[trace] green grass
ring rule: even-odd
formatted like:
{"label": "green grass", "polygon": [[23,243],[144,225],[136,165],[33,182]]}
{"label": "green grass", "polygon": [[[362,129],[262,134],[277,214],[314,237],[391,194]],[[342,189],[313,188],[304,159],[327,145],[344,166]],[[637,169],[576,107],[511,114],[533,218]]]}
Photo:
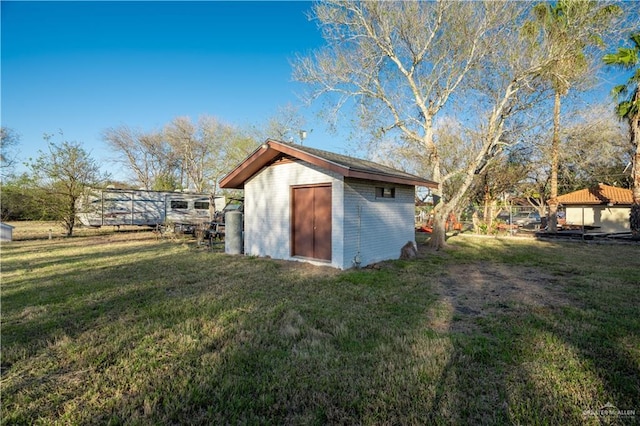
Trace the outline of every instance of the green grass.
{"label": "green grass", "polygon": [[[640,246],[540,242],[531,240],[455,237],[446,252],[424,252],[418,260],[386,262],[378,269],[342,271],[266,259],[229,256],[202,248],[187,240],[159,240],[149,232],[103,232],[70,239],[29,239],[2,245],[2,424],[557,424],[632,424],[640,421]],[[609,402],[621,410],[636,410],[636,416],[584,416],[585,410],[598,410]]]}

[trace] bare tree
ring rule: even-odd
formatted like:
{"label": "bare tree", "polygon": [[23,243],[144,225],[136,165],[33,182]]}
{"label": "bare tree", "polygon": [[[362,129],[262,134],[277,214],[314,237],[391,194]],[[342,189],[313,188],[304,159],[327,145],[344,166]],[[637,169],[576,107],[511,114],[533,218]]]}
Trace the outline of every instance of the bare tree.
{"label": "bare tree", "polygon": [[[477,67],[490,65],[490,52],[504,45],[504,38],[515,39],[506,30],[515,31],[512,22],[518,22],[523,12],[516,3],[428,2],[364,2],[330,1],[317,4],[314,9],[328,46],[311,56],[299,58],[294,73],[295,78],[313,85],[312,99],[324,94],[336,94],[334,112],[351,103],[362,119],[361,125],[378,129],[378,137],[392,132],[431,167],[430,178],[440,183],[435,195],[442,197],[445,183],[462,172],[467,175],[451,198],[442,202],[436,211],[434,233],[430,241],[434,249],[445,245],[445,219],[461,200],[476,174],[499,149],[505,121],[526,73],[514,74],[506,65],[501,87],[493,93],[492,105],[485,128],[484,141],[480,143],[465,169],[444,174],[443,156],[447,156],[434,136],[434,121],[454,96],[465,96],[466,80]],[[517,50],[517,44],[508,48]]]}
{"label": "bare tree", "polygon": [[210,196],[211,216],[214,212],[214,200],[217,194],[219,179],[238,162],[246,156],[257,144],[254,140],[244,135],[242,131],[234,127],[223,123],[214,117],[208,116],[201,116],[196,125],[187,117],[178,117],[165,127],[164,134],[180,163],[180,182],[183,187],[192,189],[198,192],[208,192]]}
{"label": "bare tree", "polygon": [[169,124],[164,129],[163,133],[170,146],[179,165],[179,188],[192,188],[198,192],[202,192],[205,184],[204,169],[203,165],[213,147],[209,145],[198,137],[198,130],[188,117],[177,117]]}
{"label": "bare tree", "polygon": [[602,182],[612,185],[624,186],[628,178],[624,173],[625,166],[632,157],[623,126],[619,123],[611,109],[609,104],[593,105],[587,111],[579,111],[579,115],[575,117],[570,117],[561,133],[561,141],[559,158],[561,165],[560,170],[564,172],[564,176],[560,176],[559,188],[565,192],[569,192]]}
{"label": "bare tree", "polygon": [[133,130],[126,126],[108,129],[103,132],[103,139],[120,154],[121,161],[132,171],[136,179],[145,189],[166,190],[186,189],[209,194],[211,218],[215,212],[214,200],[218,192],[218,180],[257,146],[256,140],[240,129],[222,122],[212,116],[203,116],[195,123],[188,117],[177,117],[167,124],[161,132],[145,132]]}
{"label": "bare tree", "polygon": [[[442,195],[445,183],[456,178],[457,187],[450,197],[439,205],[435,213],[436,222],[430,243],[433,248],[439,248],[445,245],[445,221],[450,212],[461,203],[474,180],[504,148],[516,142],[515,130],[517,114],[530,107],[536,102],[545,86],[539,77],[570,52],[531,42],[522,32],[522,25],[527,16],[529,4],[518,2],[378,2],[326,1],[315,5],[313,10],[328,45],[309,56],[299,57],[294,70],[294,78],[312,85],[311,99],[328,94],[335,111],[351,107],[361,119],[360,125],[376,130],[373,135],[379,137],[392,135],[396,144],[406,146],[431,166],[429,178],[440,183],[436,195]],[[441,115],[455,111],[455,106],[469,110],[473,106],[478,112],[472,117],[463,112],[471,129],[463,136],[468,147],[472,148],[467,161],[445,174],[444,165],[448,153],[435,136],[435,124]],[[591,29],[578,27],[572,37],[580,37]]]}
{"label": "bare tree", "polygon": [[[557,184],[559,194],[566,193],[600,182],[625,186],[627,178],[624,173],[624,168],[630,156],[624,140],[624,131],[607,104],[599,104],[585,105],[581,103],[574,103],[575,108],[566,112],[565,123],[559,134]],[[516,183],[518,190],[542,215],[546,213],[545,207],[551,193],[552,158],[555,147],[548,142],[552,139],[553,130],[545,123],[529,135],[527,143],[519,146],[519,160],[527,172],[526,178]]]}
{"label": "bare tree", "polygon": [[102,135],[103,140],[119,155],[120,160],[133,174],[137,184],[148,190],[173,190],[179,187],[178,179],[180,160],[175,154],[161,132],[143,132],[124,125],[119,127],[106,129]]}
{"label": "bare tree", "polygon": [[296,142],[303,143],[306,136],[305,131],[305,119],[300,114],[299,109],[290,103],[278,108],[277,112],[269,119],[264,127],[260,132],[259,140],[263,140],[272,138],[286,142]]}
{"label": "bare tree", "polygon": [[[201,116],[196,124],[192,123],[190,117],[178,117],[165,127],[164,134],[180,164],[180,171],[182,187],[192,189],[198,192],[215,192],[218,180],[229,162],[227,157],[236,157],[232,154],[236,148],[245,155],[249,152],[240,141],[243,139],[241,130],[224,123],[212,116]],[[251,150],[257,143],[251,140]]]}

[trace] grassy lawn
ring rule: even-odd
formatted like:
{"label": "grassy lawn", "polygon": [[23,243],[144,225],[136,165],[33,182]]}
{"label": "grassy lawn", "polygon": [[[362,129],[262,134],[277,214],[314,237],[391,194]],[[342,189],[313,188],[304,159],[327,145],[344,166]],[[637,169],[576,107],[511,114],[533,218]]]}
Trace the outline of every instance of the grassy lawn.
{"label": "grassy lawn", "polygon": [[158,239],[150,232],[88,231],[75,238],[29,239],[2,244],[2,424],[474,424],[640,424],[640,247],[457,236],[450,239],[450,249],[437,253],[423,250],[417,260],[387,262],[374,269],[342,271],[268,259],[224,255],[182,239]]}

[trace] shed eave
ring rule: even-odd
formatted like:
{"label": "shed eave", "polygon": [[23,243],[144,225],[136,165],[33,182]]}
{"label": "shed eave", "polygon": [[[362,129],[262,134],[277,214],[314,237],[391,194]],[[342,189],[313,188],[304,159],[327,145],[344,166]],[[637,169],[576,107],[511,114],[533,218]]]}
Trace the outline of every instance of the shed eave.
{"label": "shed eave", "polygon": [[220,180],[219,184],[220,188],[231,189],[244,189],[244,183],[259,171],[266,165],[275,159],[280,153],[280,152],[272,148],[267,144],[262,144],[242,162]]}
{"label": "shed eave", "polygon": [[407,178],[399,176],[394,176],[378,173],[374,173],[367,171],[363,171],[355,169],[349,169],[348,173],[345,177],[375,181],[386,183],[390,183],[417,186],[422,186],[432,188],[437,188],[437,183],[428,180]]}

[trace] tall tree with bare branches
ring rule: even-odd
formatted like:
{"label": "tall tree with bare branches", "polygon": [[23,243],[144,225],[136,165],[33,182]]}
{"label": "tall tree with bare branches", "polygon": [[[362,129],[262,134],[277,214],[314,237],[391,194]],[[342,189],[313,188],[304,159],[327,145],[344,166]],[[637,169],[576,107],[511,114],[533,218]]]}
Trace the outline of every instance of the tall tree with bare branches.
{"label": "tall tree with bare branches", "polygon": [[[442,175],[442,154],[438,142],[434,137],[434,121],[453,96],[462,92],[466,78],[482,61],[488,47],[486,36],[497,32],[517,16],[502,7],[503,3],[403,2],[378,2],[328,1],[315,4],[314,14],[320,25],[327,45],[310,56],[298,58],[293,75],[297,80],[314,85],[310,98],[333,93],[334,108],[336,112],[345,106],[353,107],[363,126],[376,128],[379,136],[393,132],[422,156],[426,156],[431,167],[431,179],[441,184],[434,194],[441,197],[444,182],[451,177]],[[436,224],[431,242],[436,249],[445,244],[445,219],[462,194],[456,194],[452,199],[442,203],[436,211]],[[498,140],[489,142],[481,148],[474,169],[482,162]],[[493,128],[500,127],[499,123],[493,122]],[[501,109],[508,107],[504,101]]]}
{"label": "tall tree with bare branches", "polygon": [[118,155],[118,159],[126,168],[132,172],[136,184],[147,190],[173,190],[179,188],[179,160],[161,132],[151,131],[146,132],[123,125],[118,127],[110,128],[103,131],[102,138],[113,151]]}
{"label": "tall tree with bare branches", "polygon": [[[518,2],[370,2],[329,0],[315,4],[313,14],[319,24],[327,45],[308,56],[300,56],[295,64],[294,76],[297,80],[311,84],[310,100],[325,95],[335,111],[350,107],[362,126],[376,130],[374,136],[389,139],[398,146],[409,147],[430,166],[430,179],[440,183],[436,195],[443,195],[443,185],[455,178],[457,186],[450,197],[439,204],[435,212],[435,228],[429,244],[436,249],[445,246],[445,222],[448,215],[463,200],[473,181],[507,145],[515,143],[514,131],[508,132],[517,113],[531,106],[544,88],[538,77],[564,58],[566,51],[555,51],[546,46],[537,46],[523,35],[522,26],[529,12],[529,4]],[[464,135],[464,143],[472,149],[465,160],[445,174],[443,170],[448,153],[442,148],[434,133],[434,126],[441,117],[456,112],[455,107],[460,108],[461,114],[474,130]],[[572,37],[581,37],[591,29],[578,26]]]}
{"label": "tall tree with bare branches", "polygon": [[[374,138],[385,138],[393,144],[409,148],[431,168],[429,178],[440,183],[435,195],[441,196],[446,182],[455,179],[457,186],[451,195],[436,207],[434,232],[429,243],[436,249],[445,246],[445,219],[465,198],[465,194],[473,182],[505,147],[517,141],[518,114],[533,105],[548,86],[541,77],[574,51],[566,49],[554,50],[531,40],[523,30],[532,4],[523,2],[460,2],[442,1],[420,2],[372,2],[329,0],[314,4],[313,16],[319,23],[326,45],[309,55],[299,57],[294,65],[294,78],[310,84],[310,100],[323,96],[329,101],[334,113],[349,107],[361,126],[371,130]],[[467,158],[446,173],[443,172],[448,153],[441,145],[434,131],[440,119],[455,114],[468,128],[462,140],[470,149]],[[567,43],[584,39],[594,29],[584,22],[576,25]]]}
{"label": "tall tree with bare branches", "polygon": [[180,164],[180,179],[181,187],[192,189],[198,192],[210,194],[210,212],[213,217],[214,202],[218,189],[217,184],[219,179],[237,162],[255,148],[256,144],[253,140],[243,135],[242,131],[211,116],[201,116],[197,123],[193,123],[189,117],[178,117],[165,127],[164,134]]}

